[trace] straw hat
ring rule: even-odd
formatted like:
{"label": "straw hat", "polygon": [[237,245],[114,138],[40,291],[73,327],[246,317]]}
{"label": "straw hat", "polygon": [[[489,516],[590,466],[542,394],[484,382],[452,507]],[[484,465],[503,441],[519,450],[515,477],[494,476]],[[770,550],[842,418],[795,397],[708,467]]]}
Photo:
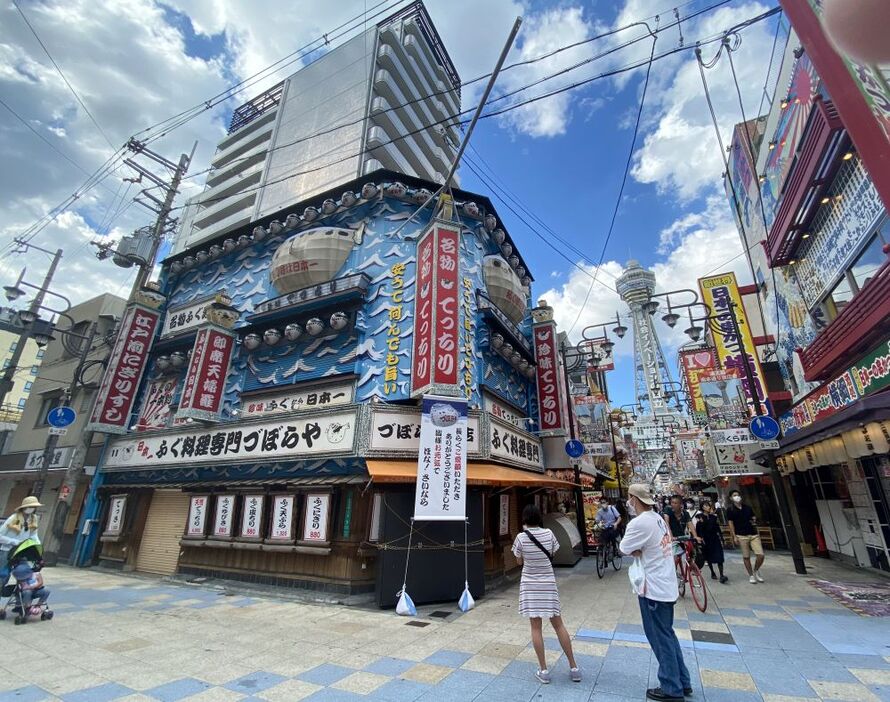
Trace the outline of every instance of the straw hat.
{"label": "straw hat", "polygon": [[38,508],[43,506],[39,501],[37,497],[33,496],[27,496],[17,510],[23,510],[27,508]]}

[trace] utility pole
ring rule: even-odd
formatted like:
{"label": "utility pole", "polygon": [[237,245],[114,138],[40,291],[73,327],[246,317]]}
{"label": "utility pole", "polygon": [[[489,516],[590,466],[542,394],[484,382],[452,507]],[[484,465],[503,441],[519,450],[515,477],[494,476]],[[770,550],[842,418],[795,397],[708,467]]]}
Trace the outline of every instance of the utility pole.
{"label": "utility pole", "polygon": [[[0,382],[0,407],[4,404],[6,396],[13,388],[15,383],[14,376],[26,344],[31,335],[32,324],[26,324],[19,335],[16,347]],[[55,253],[42,285],[29,305],[28,312],[30,320],[37,320],[46,292],[49,287],[63,253],[62,249],[58,249]],[[25,292],[20,289],[25,273],[24,268],[15,287],[7,287],[7,297],[12,301]],[[20,245],[25,245],[23,241],[16,238],[15,242]]]}

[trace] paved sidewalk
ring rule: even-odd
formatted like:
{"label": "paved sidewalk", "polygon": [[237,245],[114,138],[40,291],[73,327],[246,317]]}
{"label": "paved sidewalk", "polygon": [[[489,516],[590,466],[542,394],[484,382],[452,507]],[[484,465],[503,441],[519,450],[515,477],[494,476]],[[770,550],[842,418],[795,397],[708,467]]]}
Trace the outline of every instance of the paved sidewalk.
{"label": "paved sidewalk", "polygon": [[[597,581],[591,561],[558,573],[566,623],[575,634],[575,651],[584,671],[584,682],[573,685],[554,637],[547,640],[554,682],[543,687],[534,680],[535,656],[529,645],[527,622],[517,615],[517,587],[481,599],[476,609],[462,616],[453,604],[422,608],[421,616],[410,620],[376,610],[310,604],[144,578],[62,568],[44,571],[57,615],[52,622],[16,627],[9,621],[0,623],[8,649],[1,663],[0,702],[54,700],[69,702],[143,701],[316,700],[335,702],[351,700],[527,702],[541,700],[616,702],[644,700],[646,687],[657,685],[656,663],[642,633],[639,613],[624,570]],[[689,600],[677,606],[677,628],[694,682],[694,700],[721,702],[824,700],[890,701],[890,618],[864,618],[836,603],[793,573],[790,558],[768,554],[764,585],[749,585],[736,555],[729,555],[727,586],[708,581],[712,597],[706,614],[700,614]],[[812,578],[845,582],[878,580],[877,576],[814,559]]]}

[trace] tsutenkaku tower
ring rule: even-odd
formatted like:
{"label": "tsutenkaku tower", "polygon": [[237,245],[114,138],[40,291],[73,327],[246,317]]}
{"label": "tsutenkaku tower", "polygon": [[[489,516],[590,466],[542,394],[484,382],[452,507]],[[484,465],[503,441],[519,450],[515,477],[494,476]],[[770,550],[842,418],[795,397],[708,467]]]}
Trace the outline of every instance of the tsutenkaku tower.
{"label": "tsutenkaku tower", "polygon": [[658,336],[647,305],[655,288],[655,274],[642,268],[638,261],[632,260],[627,263],[624,271],[615,284],[621,298],[629,307],[633,325],[636,400],[647,406],[651,414],[656,415],[672,412],[666,400],[666,391],[671,390],[671,380]]}

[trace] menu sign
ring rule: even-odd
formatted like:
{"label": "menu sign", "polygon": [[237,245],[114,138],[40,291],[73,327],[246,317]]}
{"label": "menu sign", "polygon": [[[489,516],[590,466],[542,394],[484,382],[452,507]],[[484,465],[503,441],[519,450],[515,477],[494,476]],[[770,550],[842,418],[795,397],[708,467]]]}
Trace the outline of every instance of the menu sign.
{"label": "menu sign", "polygon": [[244,507],[243,511],[240,536],[249,539],[258,539],[262,538],[262,526],[265,495],[259,494],[253,494],[244,496]]}
{"label": "menu sign", "polygon": [[111,497],[109,503],[109,509],[107,522],[105,531],[103,535],[108,536],[119,536],[123,530],[125,510],[127,499],[127,495],[117,495]]}
{"label": "menu sign", "polygon": [[272,515],[272,522],[269,537],[269,541],[289,541],[293,539],[293,522],[295,498],[293,495],[278,495],[273,498]]}
{"label": "menu sign", "polygon": [[229,495],[219,495],[216,499],[216,506],[213,536],[220,538],[230,538],[233,536],[234,522],[234,514],[237,496],[228,494]]}
{"label": "menu sign", "polygon": [[306,497],[303,534],[303,541],[318,542],[328,542],[328,518],[330,507],[330,493],[308,493]]}
{"label": "menu sign", "polygon": [[204,537],[206,533],[207,510],[209,501],[209,497],[205,495],[191,496],[189,513],[186,531],[187,537]]}

